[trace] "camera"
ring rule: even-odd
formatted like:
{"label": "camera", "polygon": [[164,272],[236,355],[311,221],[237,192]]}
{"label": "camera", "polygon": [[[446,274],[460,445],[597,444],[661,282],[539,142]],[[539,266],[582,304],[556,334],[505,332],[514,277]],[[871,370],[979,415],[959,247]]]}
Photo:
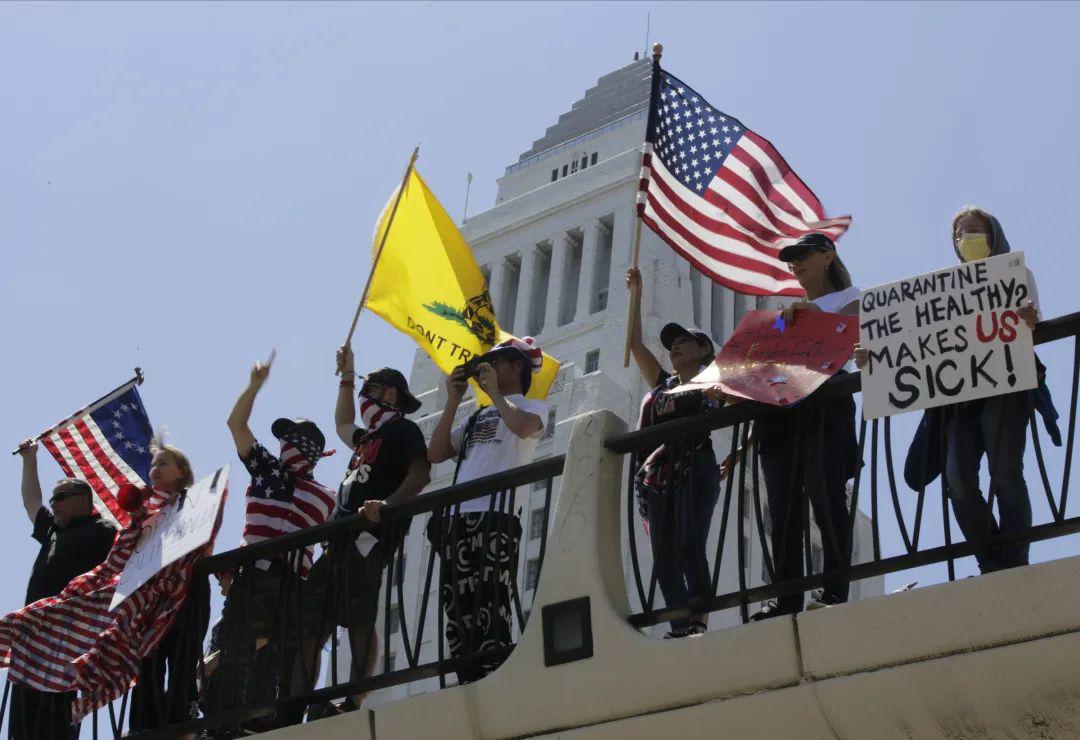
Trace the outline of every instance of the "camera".
{"label": "camera", "polygon": [[463,372],[463,376],[466,380],[477,377],[478,373],[478,366],[481,361],[481,355],[475,355],[463,364],[459,366]]}

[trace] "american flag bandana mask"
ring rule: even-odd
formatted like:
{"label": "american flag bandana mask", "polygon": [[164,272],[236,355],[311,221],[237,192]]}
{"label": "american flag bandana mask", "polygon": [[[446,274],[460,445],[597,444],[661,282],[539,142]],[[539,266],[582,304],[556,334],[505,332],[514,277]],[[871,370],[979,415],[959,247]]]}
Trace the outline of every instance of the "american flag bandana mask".
{"label": "american flag bandana mask", "polygon": [[300,453],[308,465],[298,465],[299,468],[303,468],[305,472],[311,470],[324,455],[323,450],[314,442],[308,438],[296,432],[288,432],[281,437],[282,459],[285,460],[291,457],[287,454],[289,445]]}

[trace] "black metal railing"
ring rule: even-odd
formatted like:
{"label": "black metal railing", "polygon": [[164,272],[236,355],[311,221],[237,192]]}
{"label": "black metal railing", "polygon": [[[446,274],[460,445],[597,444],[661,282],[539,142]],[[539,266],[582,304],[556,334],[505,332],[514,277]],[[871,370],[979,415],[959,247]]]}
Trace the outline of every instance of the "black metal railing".
{"label": "black metal railing", "polygon": [[[562,474],[565,457],[560,454],[508,471],[419,496],[403,504],[384,508],[374,548],[358,558],[360,537],[374,531],[371,524],[357,515],[197,560],[188,597],[174,625],[175,648],[160,648],[147,660],[143,673],[168,669],[167,689],[143,693],[142,721],[131,722],[135,688],[84,721],[93,736],[120,738],[231,737],[293,724],[321,712],[343,710],[331,700],[356,700],[367,693],[424,679],[436,679],[443,688],[456,672],[458,683],[477,679],[508,657],[529,613],[519,588],[518,489],[543,491],[543,520],[537,569],[542,568],[552,508],[554,479]],[[409,524],[426,517],[427,554],[415,613],[406,603],[402,573]],[[210,634],[210,649],[204,652],[211,577],[226,574],[226,606]],[[490,498],[474,529],[450,526],[456,504],[481,498]],[[497,555],[471,572],[443,566],[448,547],[458,556],[464,548]],[[391,665],[389,646],[400,639],[406,665]],[[309,572],[304,573],[303,553],[311,546],[317,550]],[[345,650],[352,668],[345,675],[339,669],[339,652]],[[349,639],[338,645],[338,627],[349,629]],[[448,644],[447,625],[456,625],[454,645]],[[499,620],[499,630],[486,629],[493,619]],[[106,731],[99,730],[99,719],[108,721]],[[323,656],[329,665],[320,671]]]}
{"label": "black metal railing", "polygon": [[[633,595],[641,609],[630,616],[632,625],[646,627],[729,609],[738,609],[741,621],[748,620],[750,605],[797,595],[800,610],[804,592],[846,583],[945,562],[949,581],[956,577],[955,561],[959,558],[987,553],[1003,547],[1061,537],[1080,532],[1080,518],[1067,515],[1068,493],[1075,435],[1080,362],[1080,312],[1040,323],[1033,334],[1037,345],[1073,337],[1072,374],[1060,486],[1055,492],[1044,456],[1044,446],[1033,410],[1027,418],[1031,444],[1050,515],[1049,521],[968,542],[953,531],[945,469],[947,455],[944,428],[937,440],[941,471],[937,484],[941,497],[933,496],[924,481],[916,490],[913,516],[904,516],[910,504],[902,502],[894,466],[892,420],[888,418],[857,422],[857,459],[845,506],[846,531],[836,532],[818,521],[818,534],[827,557],[831,545],[840,562],[832,568],[813,565],[810,507],[812,480],[804,490],[792,491],[792,503],[802,508],[799,534],[779,537],[774,529],[785,525],[769,512],[761,475],[761,455],[755,450],[745,454],[753,427],[776,427],[792,421],[793,410],[746,402],[621,435],[606,442],[608,450],[629,456],[625,503]],[[634,509],[639,489],[634,479],[645,456],[663,445],[669,458],[691,458],[696,454],[712,455],[708,434],[717,429],[730,430],[730,447],[723,451],[734,463],[720,486],[715,553],[709,549],[710,587],[705,594],[661,606],[657,597],[659,575],[655,562],[651,568],[644,567],[642,514]],[[847,373],[831,379],[797,406],[801,418],[790,466],[797,469],[811,460],[817,470],[838,451],[828,447],[823,429],[810,427],[805,419],[822,420],[828,406],[853,397],[861,391],[859,373]],[[800,577],[777,578],[777,562],[791,554],[775,544],[799,542],[803,564]],[[928,545],[925,533],[930,499],[939,500],[943,541]],[[869,511],[869,542],[862,542],[863,562],[850,562],[859,522],[860,505]],[[761,554],[764,584],[750,586],[745,560],[752,544]],[[898,552],[883,552],[881,533],[882,516],[892,519],[900,546]],[[730,567],[733,548],[739,587],[719,594],[720,575]],[[681,483],[680,499],[700,500],[692,481]],[[684,522],[675,549],[686,546],[688,528]],[[693,519],[683,511],[675,519]],[[992,470],[989,491],[995,491]],[[993,492],[987,501],[993,510]],[[737,524],[729,528],[732,513]]]}

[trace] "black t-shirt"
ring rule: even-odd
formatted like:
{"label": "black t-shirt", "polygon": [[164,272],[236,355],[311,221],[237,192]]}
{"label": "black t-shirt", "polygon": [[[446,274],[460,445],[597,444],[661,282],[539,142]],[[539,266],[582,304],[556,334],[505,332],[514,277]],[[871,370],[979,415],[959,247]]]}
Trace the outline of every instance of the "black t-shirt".
{"label": "black t-shirt", "polygon": [[114,542],[116,530],[96,514],[76,518],[63,528],[58,528],[52,514],[47,508],[41,507],[36,515],[32,537],[42,545],[33,567],[26,594],[26,605],[45,597],[57,595],[75,577],[91,570],[106,559]]}
{"label": "black t-shirt", "polygon": [[681,384],[678,377],[661,369],[656,385],[646,397],[642,408],[641,421],[642,428],[698,414],[718,407],[717,403],[709,400],[700,389],[691,390],[674,394],[664,392]]}
{"label": "black t-shirt", "polygon": [[333,517],[338,518],[356,513],[364,501],[371,500],[384,500],[398,488],[407,475],[410,462],[417,457],[426,458],[426,444],[421,431],[415,423],[405,418],[398,418],[384,424],[373,433],[359,428],[354,435],[354,453],[350,461],[347,473],[339,488],[336,506]]}

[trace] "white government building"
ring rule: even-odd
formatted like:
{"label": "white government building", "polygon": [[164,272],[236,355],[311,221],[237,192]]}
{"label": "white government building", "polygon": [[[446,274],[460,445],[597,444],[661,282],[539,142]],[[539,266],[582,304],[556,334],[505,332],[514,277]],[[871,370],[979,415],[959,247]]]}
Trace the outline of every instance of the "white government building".
{"label": "white government building", "polygon": [[[487,277],[500,326],[513,334],[534,336],[546,352],[561,361],[562,368],[548,398],[549,418],[536,458],[565,453],[572,418],[589,410],[608,409],[635,427],[642,397],[650,389],[633,362],[622,367],[628,298],[624,275],[631,262],[637,190],[649,95],[650,61],[643,59],[603,76],[499,178],[495,206],[466,220],[461,229]],[[675,321],[707,331],[719,347],[746,311],[767,306],[766,300],[740,294],[710,282],[646,228],[642,232],[640,265],[643,275],[642,309],[646,342],[664,365],[668,363],[658,335],[663,323]],[[523,529],[519,566],[519,587],[523,608],[528,610],[537,577],[544,499],[542,483],[516,493]],[[415,635],[429,552],[423,521],[414,521],[407,539],[403,589],[410,637]],[[409,383],[424,406],[413,418],[429,438],[445,403],[444,376],[421,350],[417,350]],[[738,590],[736,515],[733,502],[718,593]],[[370,698],[366,707],[439,688],[434,679],[386,689]],[[433,584],[420,661],[437,659],[436,623],[437,594]],[[756,537],[751,537],[746,567],[748,586],[764,584],[764,565]],[[853,555],[857,562],[869,559],[870,521],[860,512]],[[852,583],[852,600],[882,594],[882,578]],[[428,491],[450,486],[455,463],[435,465]],[[394,623],[390,651],[395,669],[407,666],[399,628]],[[737,610],[711,614],[710,630],[740,623]],[[623,526],[623,557],[632,606],[639,608]],[[648,546],[636,521],[643,578],[652,572]],[[723,460],[731,446],[727,429],[713,433],[718,459]],[[710,535],[710,551],[715,554],[723,496]],[[467,400],[457,412],[463,421],[474,408]],[[754,532],[752,505],[747,507],[747,532]],[[814,545],[815,565],[820,569],[820,546]],[[656,637],[668,630],[666,625],[652,628]]]}

